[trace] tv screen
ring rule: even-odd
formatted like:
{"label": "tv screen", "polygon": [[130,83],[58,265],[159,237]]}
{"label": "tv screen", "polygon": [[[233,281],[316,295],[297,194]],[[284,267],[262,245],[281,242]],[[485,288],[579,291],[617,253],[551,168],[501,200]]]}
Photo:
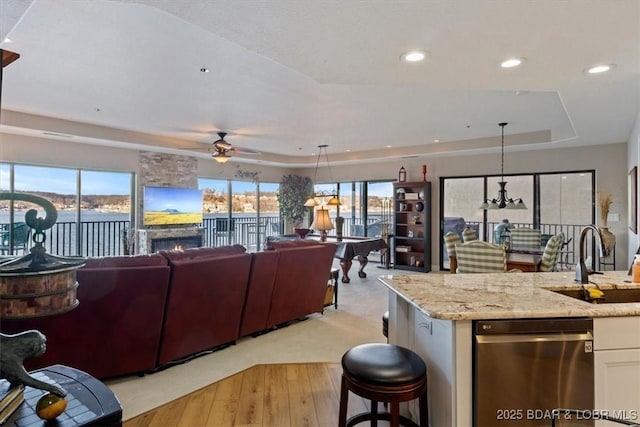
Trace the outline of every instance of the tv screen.
{"label": "tv screen", "polygon": [[203,209],[202,207],[203,197],[202,190],[189,188],[163,187],[145,187],[143,199],[143,225],[148,226],[171,225],[198,224],[203,222]]}

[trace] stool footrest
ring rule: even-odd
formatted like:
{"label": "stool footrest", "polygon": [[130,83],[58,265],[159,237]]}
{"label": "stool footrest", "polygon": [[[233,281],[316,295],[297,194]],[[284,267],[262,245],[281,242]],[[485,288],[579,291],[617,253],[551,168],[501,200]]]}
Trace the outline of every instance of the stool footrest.
{"label": "stool footrest", "polygon": [[[366,412],[355,415],[348,419],[346,426],[351,427],[365,421],[370,421],[374,418],[374,414],[369,412]],[[420,427],[419,425],[410,419],[404,416],[400,415],[400,425],[407,427]],[[377,420],[382,421],[391,421],[391,414],[387,412],[381,412],[376,414],[375,415]]]}

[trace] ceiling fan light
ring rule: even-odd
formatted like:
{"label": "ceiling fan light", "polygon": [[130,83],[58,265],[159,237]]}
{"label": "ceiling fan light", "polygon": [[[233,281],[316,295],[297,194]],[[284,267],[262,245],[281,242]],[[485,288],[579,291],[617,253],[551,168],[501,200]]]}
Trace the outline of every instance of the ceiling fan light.
{"label": "ceiling fan light", "polygon": [[218,163],[223,164],[227,162],[230,158],[230,157],[223,153],[221,153],[217,155],[213,155],[213,157]]}

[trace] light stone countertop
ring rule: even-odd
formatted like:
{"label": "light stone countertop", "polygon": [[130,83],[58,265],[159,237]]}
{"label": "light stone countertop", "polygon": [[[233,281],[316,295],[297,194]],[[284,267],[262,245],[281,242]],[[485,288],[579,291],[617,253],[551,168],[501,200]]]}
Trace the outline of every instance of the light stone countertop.
{"label": "light stone countertop", "polygon": [[[552,292],[550,289],[563,290],[580,289],[581,284],[574,282],[575,274],[574,270],[565,272],[537,273],[450,274],[446,273],[433,273],[402,275],[391,274],[380,276],[379,280],[390,289],[411,303],[432,318],[453,320],[560,317],[581,317],[640,316],[640,303],[626,303],[594,304]],[[606,294],[606,289],[631,288],[640,289],[640,284],[630,284],[631,278],[626,271],[613,271],[589,276],[590,282],[595,282]]]}

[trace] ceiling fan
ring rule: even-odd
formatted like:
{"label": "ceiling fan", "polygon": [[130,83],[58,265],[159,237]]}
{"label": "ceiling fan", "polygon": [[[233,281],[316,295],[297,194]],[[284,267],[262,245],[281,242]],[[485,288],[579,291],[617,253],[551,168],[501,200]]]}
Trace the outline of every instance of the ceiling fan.
{"label": "ceiling fan", "polygon": [[207,150],[212,153],[212,157],[219,163],[225,163],[232,157],[228,155],[231,152],[235,152],[247,154],[262,154],[258,151],[234,146],[229,143],[224,139],[228,133],[225,132],[218,132],[219,139],[213,142],[211,146]]}

